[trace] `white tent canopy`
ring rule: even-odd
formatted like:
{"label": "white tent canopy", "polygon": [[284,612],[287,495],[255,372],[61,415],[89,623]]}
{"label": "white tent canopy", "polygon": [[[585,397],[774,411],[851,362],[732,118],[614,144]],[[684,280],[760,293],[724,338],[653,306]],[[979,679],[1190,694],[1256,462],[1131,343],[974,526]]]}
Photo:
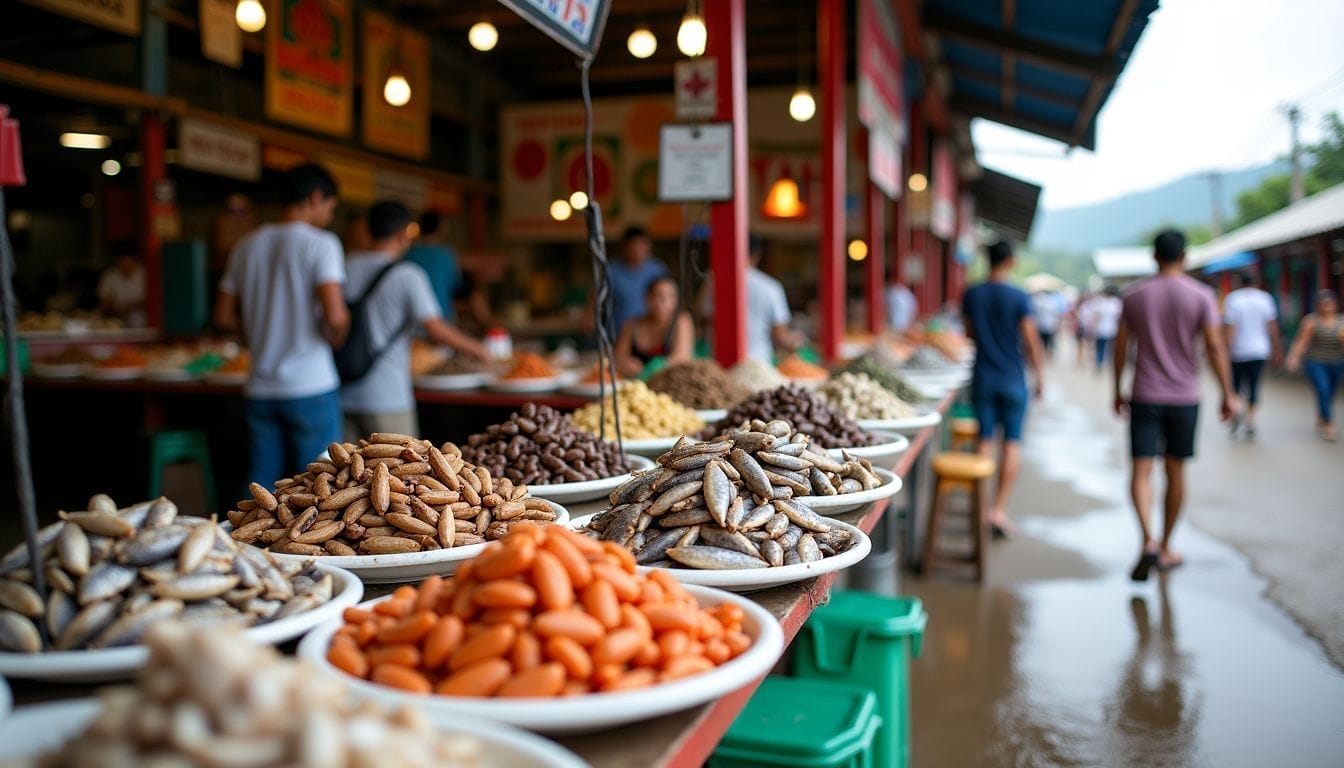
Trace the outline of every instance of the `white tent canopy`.
{"label": "white tent canopy", "polygon": [[1193,270],[1227,257],[1283,244],[1344,227],[1344,183],[1311,196],[1204,244],[1190,248],[1187,253],[1185,268]]}
{"label": "white tent canopy", "polygon": [[1103,280],[1145,277],[1156,273],[1156,264],[1151,247],[1133,246],[1131,247],[1115,247],[1094,249],[1092,258],[1095,270]]}

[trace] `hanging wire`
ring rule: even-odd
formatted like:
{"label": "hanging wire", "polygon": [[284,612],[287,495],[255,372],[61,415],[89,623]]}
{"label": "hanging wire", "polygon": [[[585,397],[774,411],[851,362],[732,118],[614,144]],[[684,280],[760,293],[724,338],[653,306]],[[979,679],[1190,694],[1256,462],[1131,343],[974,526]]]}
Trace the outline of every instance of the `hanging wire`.
{"label": "hanging wire", "polygon": [[595,330],[598,342],[599,396],[599,438],[605,440],[605,414],[606,410],[605,383],[608,374],[613,385],[611,406],[613,410],[616,443],[624,450],[620,420],[616,368],[609,325],[614,319],[614,300],[609,281],[609,262],[607,257],[603,223],[596,193],[593,154],[593,110],[589,77],[591,58],[585,58],[580,62],[582,99],[585,115],[584,150],[587,194],[589,202],[584,211],[588,230],[588,240],[595,290],[594,298]]}
{"label": "hanging wire", "polygon": [[[18,339],[16,315],[16,300],[13,287],[16,261],[5,223],[7,220],[3,190],[0,186],[0,301],[4,332],[4,342],[7,378],[6,417],[10,432],[14,474],[21,518],[25,533],[34,587],[44,606],[48,600],[40,548],[37,537],[36,501],[32,478],[28,431],[23,395],[23,385],[18,356]],[[35,622],[46,647],[49,641],[46,622]]]}

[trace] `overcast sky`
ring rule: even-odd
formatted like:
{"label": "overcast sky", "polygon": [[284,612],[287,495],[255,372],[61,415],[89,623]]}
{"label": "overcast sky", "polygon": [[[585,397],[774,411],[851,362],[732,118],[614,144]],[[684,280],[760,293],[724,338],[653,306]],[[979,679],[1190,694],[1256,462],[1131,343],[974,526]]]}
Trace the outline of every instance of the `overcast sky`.
{"label": "overcast sky", "polygon": [[1303,142],[1310,143],[1319,137],[1321,116],[1332,109],[1344,113],[1344,1],[1334,0],[1162,0],[1099,118],[1096,152],[1076,149],[1066,155],[1062,144],[979,119],[971,126],[981,164],[1043,185],[1042,207],[1057,209],[1093,203],[1162,184],[1191,173],[1214,169],[1231,170],[1259,164],[1287,153],[1290,143],[1288,124],[1278,106],[1295,100],[1305,112]]}

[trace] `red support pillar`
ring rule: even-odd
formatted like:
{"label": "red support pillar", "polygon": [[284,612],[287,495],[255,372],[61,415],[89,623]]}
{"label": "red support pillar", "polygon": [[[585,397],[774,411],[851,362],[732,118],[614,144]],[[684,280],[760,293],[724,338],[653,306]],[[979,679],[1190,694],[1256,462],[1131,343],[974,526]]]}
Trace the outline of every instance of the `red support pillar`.
{"label": "red support pillar", "polygon": [[485,248],[488,225],[486,203],[486,192],[479,190],[467,193],[468,219],[468,247],[474,252],[479,252]]}
{"label": "red support pillar", "polygon": [[[903,191],[902,197],[892,202],[892,227],[889,258],[890,262],[889,269],[890,280],[909,285],[909,281],[905,271],[905,266],[908,260],[910,233],[908,210],[908,191]],[[902,176],[901,185],[905,188],[905,178]]]}
{"label": "red support pillar", "polygon": [[745,328],[746,278],[749,216],[747,193],[747,123],[745,41],[745,0],[718,0],[705,4],[704,10],[707,33],[706,55],[716,58],[717,90],[716,121],[731,123],[733,144],[731,160],[733,197],[728,201],[713,203],[711,213],[710,265],[712,270],[715,308],[713,337],[715,357],[721,365],[728,367],[740,361],[747,353]]}
{"label": "red support pillar", "polygon": [[869,249],[867,260],[867,285],[868,331],[874,334],[880,334],[886,326],[885,297],[886,271],[885,236],[885,197],[881,190],[869,179],[866,183],[867,190],[866,211],[866,239]]}
{"label": "red support pillar", "polygon": [[821,216],[822,234],[818,249],[820,280],[820,341],[823,357],[828,361],[836,361],[845,327],[845,159],[846,155],[845,0],[818,0],[818,74],[821,96],[819,116],[822,124],[821,160],[822,170]]}
{"label": "red support pillar", "polygon": [[140,171],[141,211],[141,249],[146,279],[146,322],[148,327],[161,329],[163,325],[162,280],[162,243],[159,231],[159,223],[165,208],[171,213],[172,201],[160,201],[158,192],[160,182],[166,180],[165,143],[165,125],[158,113],[146,112],[142,117],[140,125],[140,148],[143,160]]}

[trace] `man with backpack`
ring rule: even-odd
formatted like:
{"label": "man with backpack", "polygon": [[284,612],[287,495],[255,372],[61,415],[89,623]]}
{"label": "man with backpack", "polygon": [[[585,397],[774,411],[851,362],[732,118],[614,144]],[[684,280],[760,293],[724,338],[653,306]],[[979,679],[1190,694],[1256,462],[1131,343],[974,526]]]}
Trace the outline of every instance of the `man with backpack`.
{"label": "man with backpack", "polygon": [[341,291],[345,277],[340,240],[326,229],[332,222],[338,195],[333,177],[318,165],[304,164],[288,170],[281,188],[282,220],[261,226],[246,236],[234,248],[220,282],[214,316],[216,327],[226,331],[240,330],[251,351],[251,366],[245,390],[245,410],[250,449],[249,481],[266,485],[301,470],[340,436],[341,414],[338,373],[333,362],[332,347],[343,343],[350,319]]}
{"label": "man with backpack", "polygon": [[376,432],[418,435],[419,431],[410,370],[410,342],[413,330],[420,327],[430,341],[485,360],[487,353],[482,345],[443,319],[439,303],[423,270],[402,259],[412,242],[408,228],[411,221],[410,211],[399,202],[385,201],[374,204],[367,212],[367,226],[374,245],[370,250],[350,253],[346,263],[347,279],[345,296],[352,319],[348,341],[336,351],[336,361],[343,383],[341,397],[347,438],[354,439]]}

